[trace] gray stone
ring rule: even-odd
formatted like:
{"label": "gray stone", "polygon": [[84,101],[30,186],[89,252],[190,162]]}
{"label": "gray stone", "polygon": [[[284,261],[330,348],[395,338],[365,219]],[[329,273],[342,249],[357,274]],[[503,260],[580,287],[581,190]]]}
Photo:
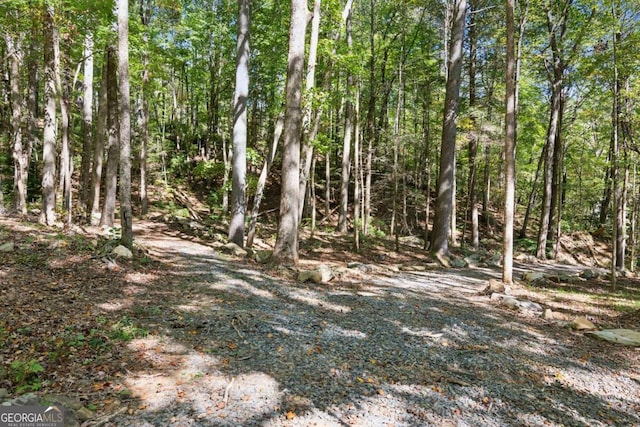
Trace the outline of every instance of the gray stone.
{"label": "gray stone", "polygon": [[130,250],[126,247],[122,245],[119,245],[111,251],[111,254],[117,257],[125,258],[127,259],[131,259],[133,258],[133,254],[131,250]]}
{"label": "gray stone", "polygon": [[464,258],[465,263],[466,261],[467,266],[471,268],[475,268],[479,267],[482,263],[478,255],[477,254],[473,254]]}
{"label": "gray stone", "polygon": [[519,308],[525,311],[537,312],[542,313],[543,309],[541,305],[537,303],[531,301],[525,300],[521,300],[523,301],[518,301],[518,304]]}
{"label": "gray stone", "polygon": [[0,252],[12,252],[15,250],[15,246],[13,242],[8,242],[1,245],[0,246]]}
{"label": "gray stone", "polygon": [[570,316],[564,313],[559,312],[555,312],[550,309],[546,309],[544,313],[544,319],[547,320],[565,322],[572,320]]}
{"label": "gray stone", "polygon": [[453,258],[450,263],[452,268],[465,268],[469,265],[468,264],[465,259]]}
{"label": "gray stone", "polygon": [[0,400],[6,400],[8,397],[9,399],[9,394],[6,388],[0,388]]}
{"label": "gray stone", "polygon": [[581,277],[588,280],[597,278],[599,277],[599,273],[597,271],[590,269],[585,269],[580,273],[580,277]]}
{"label": "gray stone", "polygon": [[584,317],[581,316],[576,318],[570,323],[570,327],[573,329],[580,330],[594,330],[598,328],[590,321]]}
{"label": "gray stone", "polygon": [[261,263],[267,263],[271,259],[273,252],[274,251],[268,250],[256,250],[254,253],[253,257],[256,262]]}
{"label": "gray stone", "polygon": [[486,262],[489,266],[496,267],[501,267],[502,265],[502,254],[500,253],[496,253],[488,259],[487,258]]}
{"label": "gray stone", "polygon": [[540,272],[524,272],[522,276],[522,280],[528,283],[531,283],[545,278],[545,277],[544,273]]}
{"label": "gray stone", "polygon": [[490,295],[496,293],[502,294],[506,294],[506,288],[504,283],[499,280],[494,279],[490,279],[488,285],[481,292],[481,294],[486,295]]}
{"label": "gray stone", "polygon": [[227,252],[239,257],[246,257],[247,255],[247,251],[235,243],[233,242],[227,242],[223,247],[223,249]]}
{"label": "gray stone", "polygon": [[305,282],[310,281],[314,283],[321,284],[327,283],[333,278],[333,274],[332,270],[328,267],[324,265],[319,265],[316,269],[312,270],[300,271],[296,279],[300,282]]}

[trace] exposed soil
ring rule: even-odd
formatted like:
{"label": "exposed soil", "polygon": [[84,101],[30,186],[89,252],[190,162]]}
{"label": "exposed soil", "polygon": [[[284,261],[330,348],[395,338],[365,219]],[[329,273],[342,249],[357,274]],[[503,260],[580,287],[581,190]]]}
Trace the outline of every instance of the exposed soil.
{"label": "exposed soil", "polygon": [[[0,254],[0,388],[6,388],[12,396],[19,392],[58,393],[76,397],[96,413],[85,425],[156,426],[266,425],[270,426],[347,425],[569,426],[640,425],[640,350],[600,341],[525,312],[515,312],[496,305],[480,293],[490,277],[499,278],[499,269],[486,267],[397,272],[396,266],[425,265],[428,261],[417,240],[402,240],[400,255],[391,250],[395,242],[365,241],[363,255],[352,256],[349,238],[322,233],[302,238],[303,269],[322,262],[335,268],[338,277],[324,285],[297,283],[292,269],[273,269],[248,259],[222,254],[209,239],[195,238],[192,227],[159,221],[137,222],[135,234],[139,250],[133,261],[109,259],[108,250],[115,244],[92,229],[55,233],[35,225],[0,219],[0,243],[15,242],[15,251]],[[566,314],[586,316],[599,326],[640,329],[638,278],[622,278],[613,292],[605,279],[512,288],[512,294]],[[518,265],[517,275],[530,269],[576,273],[583,267],[551,264]],[[346,269],[346,262],[356,260],[369,266],[365,269]],[[25,368],[36,361],[42,372]],[[203,233],[215,237],[217,230],[207,229]]]}

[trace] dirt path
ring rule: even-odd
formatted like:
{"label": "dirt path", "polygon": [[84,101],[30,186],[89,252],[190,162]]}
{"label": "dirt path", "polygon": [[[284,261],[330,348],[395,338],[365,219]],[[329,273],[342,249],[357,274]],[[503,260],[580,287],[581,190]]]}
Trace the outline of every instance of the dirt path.
{"label": "dirt path", "polygon": [[640,424],[640,352],[597,341],[548,323],[537,317],[515,313],[492,305],[488,297],[477,294],[497,272],[489,269],[466,269],[396,274],[362,275],[346,274],[327,285],[300,284],[285,278],[286,270],[273,278],[243,260],[227,259],[210,247],[184,238],[160,223],[145,223],[136,231],[136,242],[145,245],[153,256],[175,267],[164,277],[138,283],[131,297],[137,321],[153,332],[146,338],[133,340],[127,348],[139,361],[124,380],[134,400],[114,403],[113,412],[121,412],[106,425],[129,426],[311,426],[429,426],[619,426]]}

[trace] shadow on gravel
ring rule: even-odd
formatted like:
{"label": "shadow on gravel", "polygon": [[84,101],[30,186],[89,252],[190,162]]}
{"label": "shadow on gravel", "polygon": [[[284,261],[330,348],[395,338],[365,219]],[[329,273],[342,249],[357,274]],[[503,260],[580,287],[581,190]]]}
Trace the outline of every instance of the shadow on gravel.
{"label": "shadow on gravel", "polygon": [[[488,298],[476,296],[492,271],[460,270],[364,278],[357,283],[335,281],[327,285],[309,285],[266,276],[244,261],[227,261],[204,245],[181,241],[160,224],[146,229],[145,242],[152,254],[168,268],[159,275],[118,274],[119,280],[111,280],[100,265],[86,274],[95,278],[79,284],[83,303],[99,317],[129,319],[132,327],[151,331],[147,337],[137,337],[110,354],[122,360],[123,372],[108,379],[132,391],[132,401],[123,400],[129,411],[109,420],[106,425],[149,426],[287,425],[502,426],[595,426],[640,424],[640,385],[628,376],[638,365],[638,356],[611,345],[488,305]],[[86,370],[86,381],[97,381],[97,372]]]}
{"label": "shadow on gravel", "polygon": [[[617,347],[593,341],[581,335],[486,305],[475,293],[483,287],[490,271],[462,270],[366,279],[359,283],[334,282],[327,286],[308,285],[266,277],[242,262],[224,262],[208,247],[165,248],[160,256],[176,266],[175,272],[136,297],[162,305],[161,316],[140,315],[136,320],[157,334],[131,343],[130,348],[148,361],[149,369],[133,373],[125,382],[146,407],[128,421],[187,425],[445,425],[449,423],[474,426],[525,425],[560,425],[569,426],[632,425],[640,423],[640,386],[624,375],[636,363]],[[139,315],[146,312],[144,305],[136,305]]]}

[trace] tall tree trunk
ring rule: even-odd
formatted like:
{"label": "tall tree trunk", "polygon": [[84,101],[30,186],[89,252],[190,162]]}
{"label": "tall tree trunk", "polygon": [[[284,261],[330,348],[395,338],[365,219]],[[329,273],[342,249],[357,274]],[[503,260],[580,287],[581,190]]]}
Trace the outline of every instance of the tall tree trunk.
{"label": "tall tree trunk", "polygon": [[361,170],[361,166],[360,131],[359,109],[360,105],[360,92],[359,87],[356,90],[355,100],[354,117],[355,122],[354,127],[355,128],[354,135],[354,206],[353,219],[354,223],[353,227],[354,249],[356,253],[360,253],[360,229],[361,193],[361,183],[360,178]]}
{"label": "tall tree trunk", "polygon": [[100,199],[105,139],[108,122],[109,113],[108,98],[108,85],[110,66],[114,60],[109,58],[113,55],[113,49],[106,49],[102,72],[98,102],[98,116],[97,120],[95,144],[93,148],[93,157],[91,175],[91,192],[89,196],[89,204],[90,220],[91,224],[96,224],[100,216]]}
{"label": "tall tree trunk", "polygon": [[56,62],[55,71],[57,90],[60,109],[61,125],[60,173],[59,186],[60,197],[63,201],[63,208],[67,215],[67,222],[70,223],[71,219],[71,174],[73,165],[71,161],[70,121],[70,94],[68,81],[66,73],[62,74],[59,43],[54,44],[55,55],[58,59]]}
{"label": "tall tree trunk", "polygon": [[118,0],[118,44],[119,108],[120,170],[119,191],[120,201],[121,243],[128,248],[133,248],[133,241],[131,193],[131,129],[130,106],[129,59],[129,33],[128,0]]}
{"label": "tall tree trunk", "polygon": [[506,108],[505,119],[505,202],[503,244],[503,259],[502,282],[509,284],[513,283],[513,232],[515,205],[515,154],[517,121],[516,110],[516,65],[514,15],[515,0],[506,0],[506,72],[505,76],[506,84],[505,104]]}
{"label": "tall tree trunk", "polygon": [[42,199],[42,206],[40,222],[50,226],[54,224],[56,220],[55,206],[56,198],[55,188],[56,168],[56,135],[57,131],[56,108],[56,90],[55,69],[57,60],[54,47],[58,42],[58,34],[54,22],[54,6],[48,3],[45,7],[44,20],[45,32],[44,48],[45,66],[44,70],[45,78],[45,114],[44,119],[43,142]]}
{"label": "tall tree trunk", "polygon": [[479,235],[479,220],[477,186],[477,160],[479,133],[477,126],[477,118],[475,113],[476,103],[476,76],[477,42],[475,12],[475,0],[470,0],[470,7],[469,42],[469,108],[473,131],[470,137],[468,145],[469,159],[468,198],[468,218],[471,223],[471,246],[477,250],[480,244]]}
{"label": "tall tree trunk", "polygon": [[113,227],[115,218],[118,167],[120,158],[120,152],[118,132],[118,100],[117,93],[118,89],[117,74],[116,53],[114,47],[108,47],[109,51],[107,68],[108,67],[106,84],[107,90],[107,121],[108,143],[105,182],[105,192],[104,201],[100,218],[100,226],[106,226]]}
{"label": "tall tree trunk", "polygon": [[547,259],[546,251],[548,235],[550,223],[551,207],[553,195],[554,167],[554,151],[555,149],[561,104],[562,76],[560,75],[552,84],[552,107],[550,113],[550,117],[545,146],[545,150],[542,211],[540,221],[537,244],[536,255],[537,259]]}
{"label": "tall tree trunk", "polygon": [[[300,191],[299,221],[303,220],[302,219],[306,197],[307,185],[311,171],[311,165],[313,158],[313,143],[316,137],[319,126],[320,117],[318,116],[312,125],[311,120],[313,107],[311,98],[305,101],[303,116],[303,131],[301,155]],[[305,84],[305,93],[310,94],[315,86],[315,72],[319,39],[321,12],[321,0],[314,0],[313,18],[311,24],[311,34],[309,46],[309,54],[307,64],[307,70]]]}
{"label": "tall tree trunk", "polygon": [[140,215],[144,217],[148,212],[147,168],[147,154],[149,143],[149,132],[148,128],[149,122],[149,92],[148,94],[150,79],[149,60],[148,29],[151,12],[151,0],[142,0],[140,3],[140,13],[141,21],[145,28],[143,32],[142,74],[141,89],[140,96],[142,100],[141,106],[140,123],[140,130],[141,144],[139,156],[140,164]]}
{"label": "tall tree trunk", "polygon": [[81,168],[80,191],[80,203],[86,208],[88,204],[91,179],[91,167],[92,145],[93,137],[92,133],[93,119],[93,35],[90,33],[85,36],[83,58],[84,56],[83,100],[82,104],[83,118],[83,138]]}
{"label": "tall tree trunk", "polygon": [[[347,230],[347,221],[348,207],[351,160],[350,156],[353,127],[353,113],[352,90],[354,81],[352,73],[348,72],[347,76],[346,95],[345,121],[342,156],[340,199],[338,225],[338,231],[344,234]],[[348,50],[351,51],[353,42],[352,39],[352,17],[350,12],[346,21],[346,35]]]}
{"label": "tall tree trunk", "polygon": [[439,176],[437,186],[438,191],[435,209],[434,223],[431,238],[431,252],[440,257],[449,255],[449,246],[448,237],[450,229],[453,196],[453,185],[455,169],[455,153],[456,131],[462,63],[462,45],[464,36],[466,7],[466,0],[456,0],[454,12],[454,17],[448,62],[448,74],[446,88]]}
{"label": "tall tree trunk", "polygon": [[9,33],[5,33],[5,37],[7,48],[7,54],[9,60],[11,102],[11,136],[13,148],[14,174],[14,207],[17,212],[23,215],[27,213],[26,200],[26,177],[28,173],[28,158],[26,158],[23,140],[22,124],[23,114],[22,108],[23,104],[20,88],[20,68],[23,58],[22,43],[21,36],[18,36],[14,39]]}
{"label": "tall tree trunk", "polygon": [[235,90],[233,103],[234,107],[233,124],[233,164],[232,187],[232,202],[231,219],[229,229],[229,241],[242,247],[244,243],[245,215],[246,207],[246,157],[247,135],[247,99],[249,95],[249,86],[250,24],[252,0],[240,0],[239,5],[239,15],[237,29],[236,76]]}
{"label": "tall tree trunk", "polygon": [[531,185],[531,189],[528,200],[522,227],[519,233],[519,238],[525,238],[527,233],[528,225],[530,220],[531,212],[535,203],[538,187],[540,175],[542,168],[543,161],[546,155],[545,153],[546,145],[543,149],[539,158],[535,176]]}
{"label": "tall tree trunk", "polygon": [[284,115],[279,113],[274,130],[273,140],[266,158],[258,180],[251,217],[248,229],[246,247],[252,248],[255,235],[257,220],[267,178],[274,160],[278,144],[284,128]]}
{"label": "tall tree trunk", "polygon": [[273,258],[276,263],[298,263],[298,226],[299,186],[300,140],[302,128],[302,83],[305,48],[305,37],[307,22],[309,17],[306,0],[291,0],[291,19],[289,35],[289,45],[286,92],[284,143],[284,150],[282,166],[282,184],[280,206],[280,215],[276,243],[274,249]]}

